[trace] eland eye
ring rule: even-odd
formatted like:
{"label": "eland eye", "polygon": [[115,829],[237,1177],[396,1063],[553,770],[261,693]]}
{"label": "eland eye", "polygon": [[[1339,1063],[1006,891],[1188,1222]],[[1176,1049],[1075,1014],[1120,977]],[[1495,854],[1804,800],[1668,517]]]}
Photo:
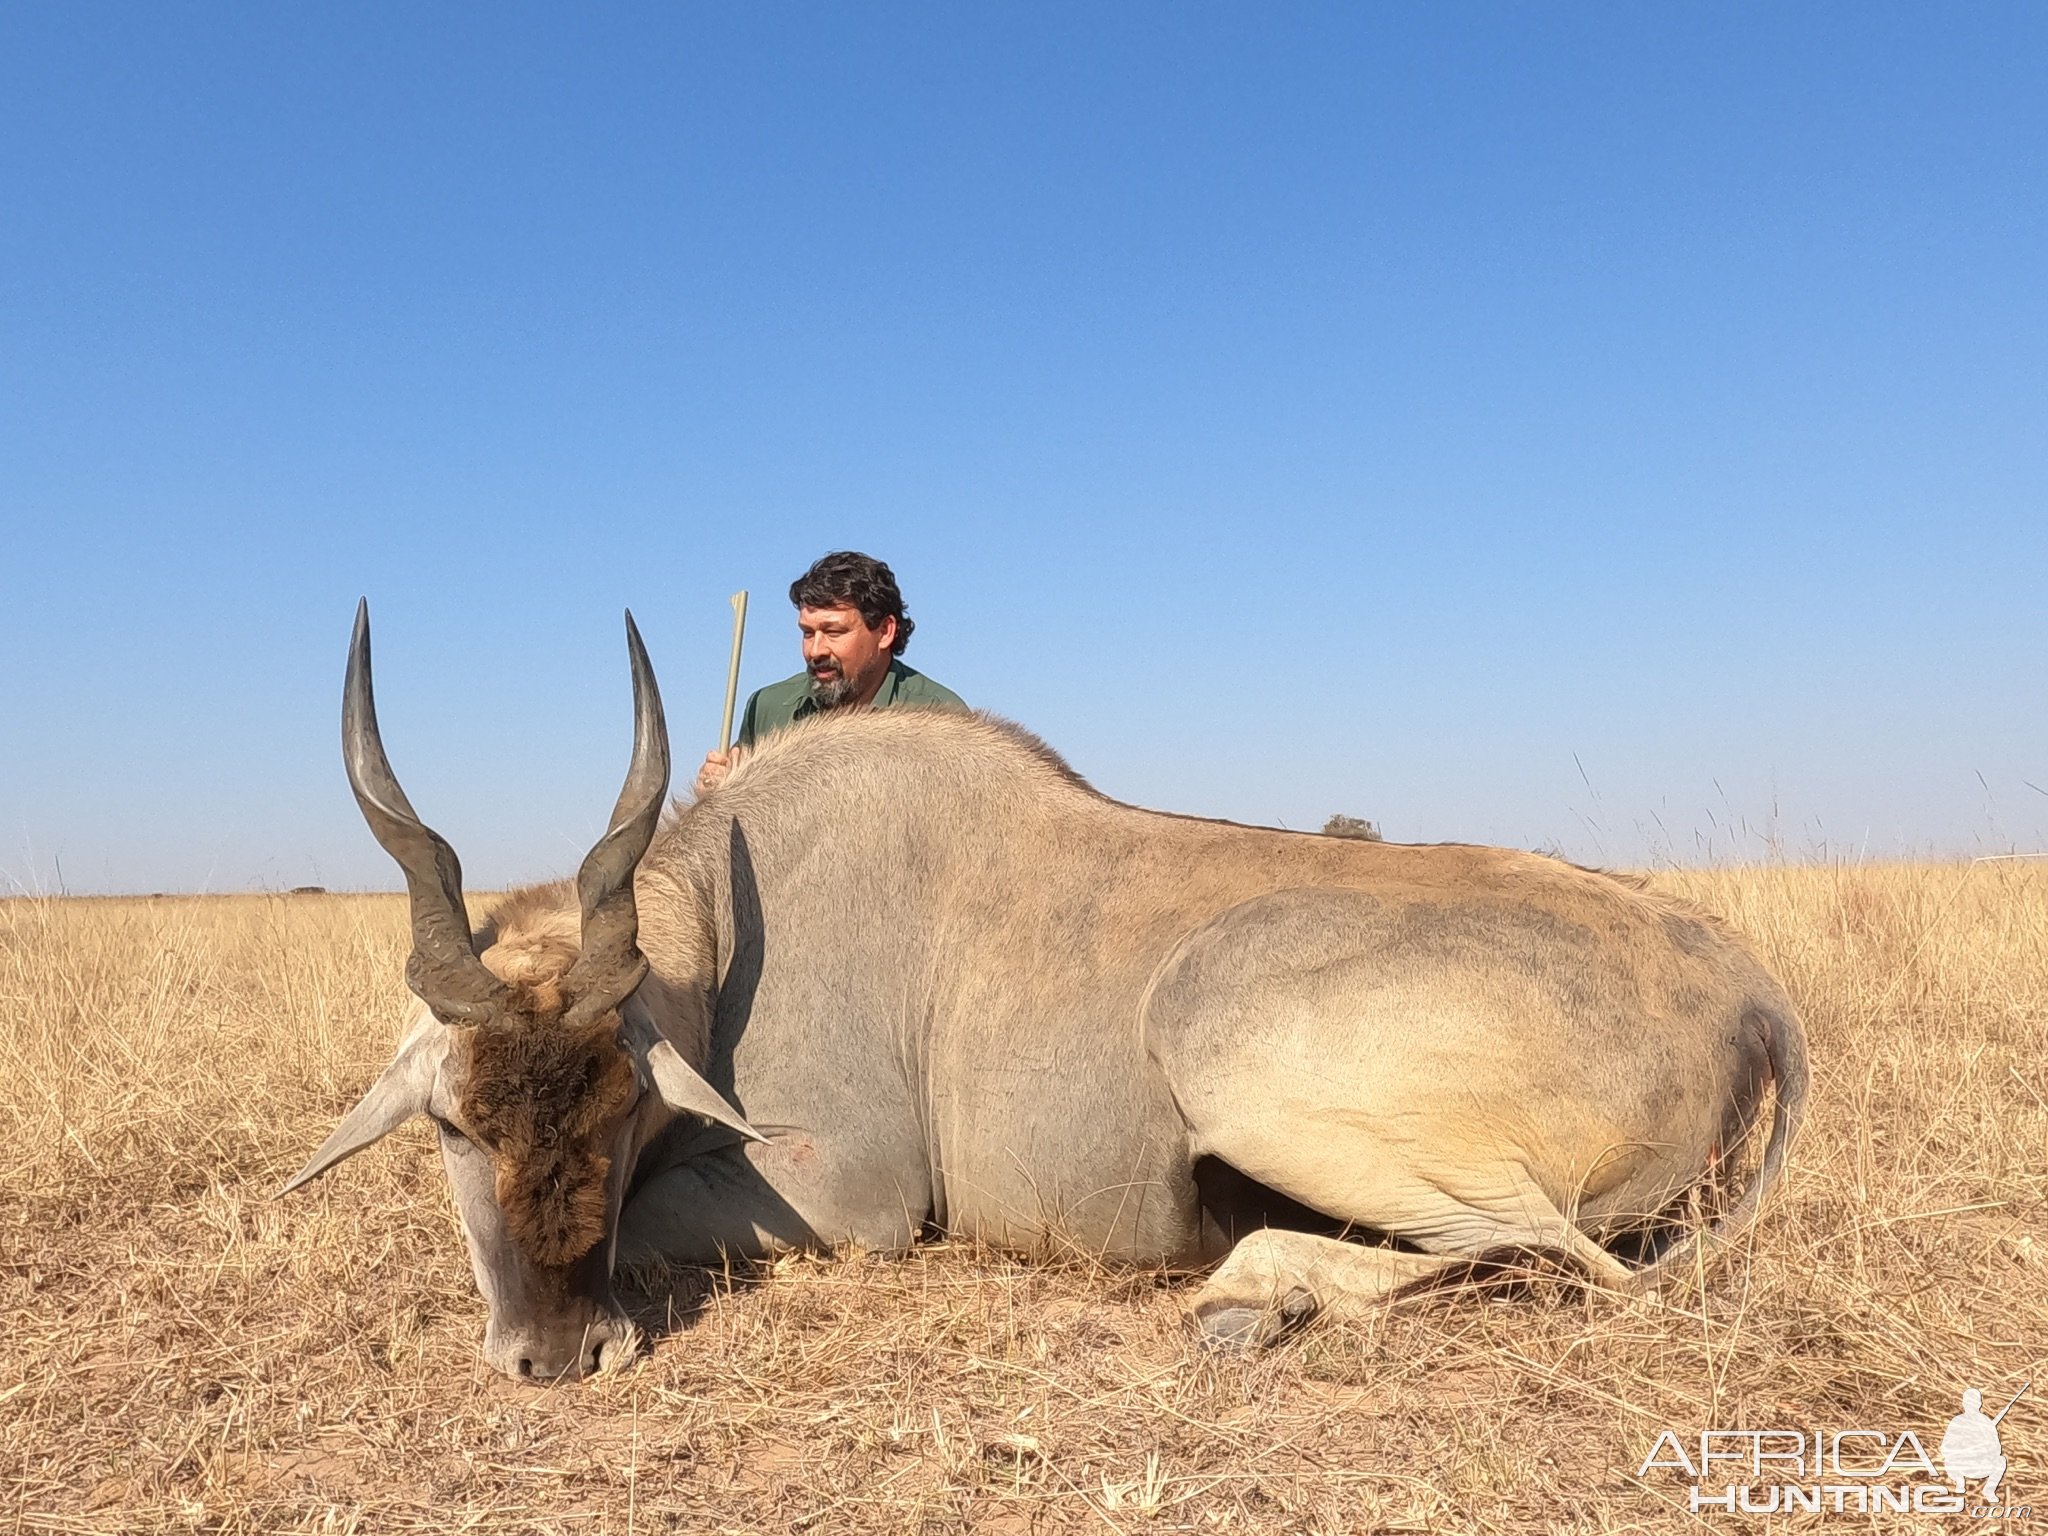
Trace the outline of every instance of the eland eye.
{"label": "eland eye", "polygon": [[472,1140],[465,1132],[451,1122],[444,1119],[437,1115],[429,1115],[441,1138],[462,1144],[469,1144]]}

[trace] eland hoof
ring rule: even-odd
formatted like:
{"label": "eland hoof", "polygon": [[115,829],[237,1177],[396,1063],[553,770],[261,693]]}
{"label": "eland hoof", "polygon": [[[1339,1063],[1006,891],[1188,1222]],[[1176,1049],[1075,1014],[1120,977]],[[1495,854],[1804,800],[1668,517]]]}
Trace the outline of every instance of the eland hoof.
{"label": "eland hoof", "polygon": [[1259,1309],[1241,1306],[1227,1306],[1199,1313],[1195,1317],[1198,1344],[1205,1352],[1234,1355],[1251,1353],[1266,1341],[1263,1335],[1266,1314]]}
{"label": "eland hoof", "polygon": [[1305,1289],[1295,1289],[1274,1306],[1262,1307],[1226,1303],[1196,1310],[1195,1317],[1199,1344],[1205,1351],[1221,1354],[1245,1354],[1276,1343],[1307,1321],[1318,1310],[1313,1296]]}

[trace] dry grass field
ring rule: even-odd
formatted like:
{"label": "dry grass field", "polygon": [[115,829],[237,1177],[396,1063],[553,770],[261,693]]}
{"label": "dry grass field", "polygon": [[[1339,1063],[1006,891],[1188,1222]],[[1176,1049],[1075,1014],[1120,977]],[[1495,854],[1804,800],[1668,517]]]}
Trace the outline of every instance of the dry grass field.
{"label": "dry grass field", "polygon": [[[0,1531],[715,1532],[1612,1531],[1692,1525],[1675,1473],[1635,1474],[1661,1428],[1912,1428],[1932,1450],[1966,1385],[1996,1405],[2041,1371],[2003,1426],[2010,1498],[2048,1515],[2048,864],[2006,864],[1746,869],[1658,876],[1745,931],[1788,983],[1809,1027],[1816,1070],[1812,1114],[1788,1179],[1743,1253],[1655,1305],[1588,1295],[1558,1280],[1413,1298],[1360,1325],[1318,1325],[1254,1360],[1205,1358],[1184,1335],[1185,1280],[934,1246],[908,1261],[791,1259],[759,1272],[687,1273],[631,1293],[654,1347],[634,1368],[581,1385],[533,1390],[496,1377],[478,1359],[482,1314],[427,1132],[417,1124],[290,1201],[271,1195],[387,1059],[401,1002],[402,902],[374,896],[0,902]],[[1845,1530],[1915,1517],[1798,1516]],[[1760,1531],[1782,1520],[1715,1514],[1709,1523]]]}

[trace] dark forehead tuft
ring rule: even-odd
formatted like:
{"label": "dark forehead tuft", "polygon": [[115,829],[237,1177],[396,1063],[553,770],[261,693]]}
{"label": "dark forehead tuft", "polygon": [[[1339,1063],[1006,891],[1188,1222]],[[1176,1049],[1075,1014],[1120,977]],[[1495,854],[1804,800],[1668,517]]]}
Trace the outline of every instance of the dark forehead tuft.
{"label": "dark forehead tuft", "polygon": [[460,1111],[462,1123],[495,1160],[500,1204],[511,1235],[536,1263],[566,1264],[583,1255],[603,1237],[611,1131],[634,1100],[635,1077],[631,1058],[619,1044],[614,1018],[568,1029],[556,1018],[553,998],[521,993],[525,1011],[516,1009],[469,1034]]}

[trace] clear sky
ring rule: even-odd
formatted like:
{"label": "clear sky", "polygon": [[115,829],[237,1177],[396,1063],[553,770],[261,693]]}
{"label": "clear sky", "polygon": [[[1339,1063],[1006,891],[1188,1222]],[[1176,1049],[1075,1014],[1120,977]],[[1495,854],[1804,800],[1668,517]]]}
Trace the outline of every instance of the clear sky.
{"label": "clear sky", "polygon": [[920,628],[906,660],[1047,738],[1107,793],[1166,809],[1312,828],[1334,811],[1378,819],[1392,838],[1542,845],[1601,862],[1985,852],[2048,847],[2048,7],[1857,4],[1776,5],[11,5],[0,9],[0,889],[153,890],[396,883],[347,796],[336,743],[340,671],[355,598],[371,598],[386,741],[416,805],[456,843],[477,886],[570,871],[610,809],[630,744],[621,608],[632,606],[656,660],[683,778],[717,735],[732,590],[753,590],[748,688],[797,670],[786,583],[819,552],[856,546],[894,564]]}

